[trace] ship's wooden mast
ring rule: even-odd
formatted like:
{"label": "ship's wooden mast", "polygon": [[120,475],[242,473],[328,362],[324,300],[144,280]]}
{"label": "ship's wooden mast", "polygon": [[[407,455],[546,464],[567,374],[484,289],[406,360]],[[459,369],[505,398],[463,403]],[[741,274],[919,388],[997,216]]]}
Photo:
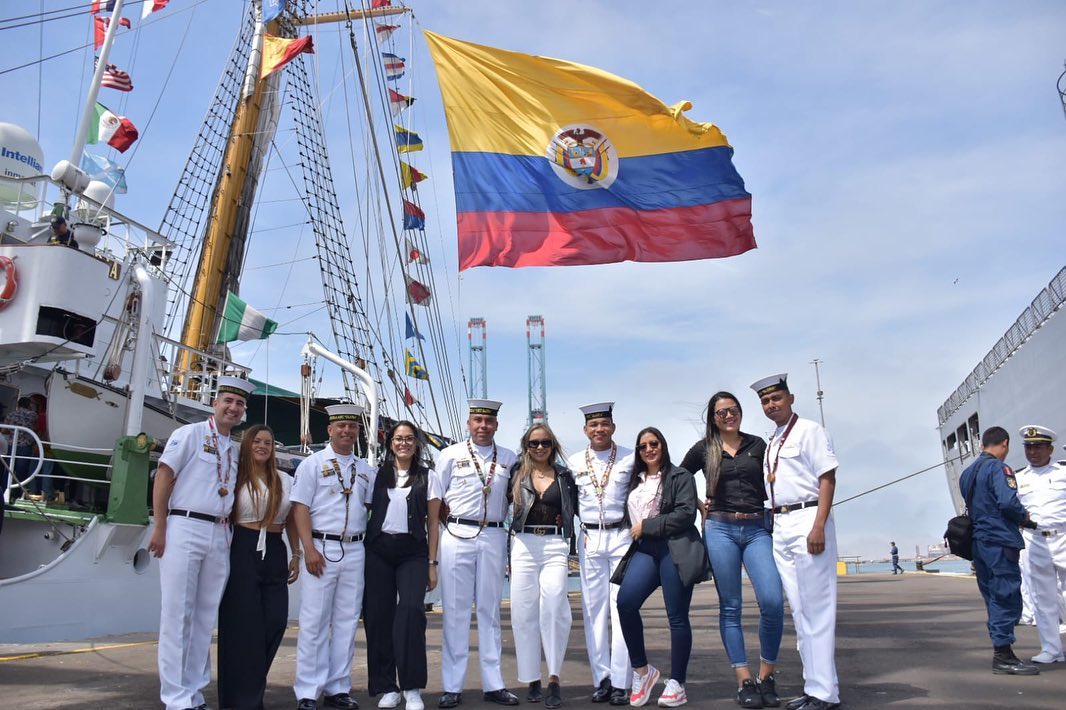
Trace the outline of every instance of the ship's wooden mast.
{"label": "ship's wooden mast", "polygon": [[[252,52],[249,59],[257,64],[249,70],[256,77],[245,97],[239,101],[231,125],[221,170],[212,195],[208,221],[192,289],[192,300],[187,309],[181,339],[184,346],[178,371],[187,372],[195,368],[195,356],[191,350],[206,351],[211,349],[220,321],[225,286],[231,273],[241,268],[239,263],[231,263],[236,255],[243,255],[243,249],[234,249],[234,240],[246,238],[237,230],[247,230],[248,220],[240,218],[251,206],[243,204],[253,159],[263,108],[264,88],[278,81],[277,75],[258,80],[259,52]],[[361,11],[341,12],[288,18],[292,25],[301,26],[398,15],[409,11],[403,7],[386,7]],[[281,23],[275,19],[264,27],[265,32],[276,35],[281,31]],[[258,32],[254,42],[262,44]]]}

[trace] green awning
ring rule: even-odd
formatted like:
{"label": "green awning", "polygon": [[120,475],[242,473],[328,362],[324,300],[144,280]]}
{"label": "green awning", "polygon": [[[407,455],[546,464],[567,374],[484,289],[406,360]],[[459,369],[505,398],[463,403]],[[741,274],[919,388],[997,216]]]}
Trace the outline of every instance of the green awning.
{"label": "green awning", "polygon": [[299,398],[300,394],[250,378],[249,381],[257,387],[252,394],[257,395]]}

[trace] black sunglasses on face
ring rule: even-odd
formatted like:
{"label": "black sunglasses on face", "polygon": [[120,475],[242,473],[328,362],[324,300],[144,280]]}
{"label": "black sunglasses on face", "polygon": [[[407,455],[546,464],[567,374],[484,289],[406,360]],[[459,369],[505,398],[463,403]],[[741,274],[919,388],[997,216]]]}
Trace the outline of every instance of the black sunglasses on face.
{"label": "black sunglasses on face", "polygon": [[638,450],[642,452],[648,450],[656,450],[660,448],[661,443],[657,440],[646,442],[638,445]]}
{"label": "black sunglasses on face", "polygon": [[527,448],[532,449],[543,448],[548,449],[552,448],[552,444],[551,440],[529,440],[527,443]]}

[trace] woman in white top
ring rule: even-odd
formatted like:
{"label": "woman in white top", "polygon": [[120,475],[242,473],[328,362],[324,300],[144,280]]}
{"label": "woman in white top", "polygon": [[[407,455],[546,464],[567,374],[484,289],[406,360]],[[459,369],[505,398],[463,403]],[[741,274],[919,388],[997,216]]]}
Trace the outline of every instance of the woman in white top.
{"label": "woman in white top", "polygon": [[[295,527],[291,520],[289,496],[293,478],[276,470],[274,433],[266,425],[253,425],[244,432],[241,441],[235,490],[229,576],[219,610],[218,637],[218,687],[221,707],[239,710],[262,708],[268,672],[284,635],[288,614],[288,585],[297,580],[302,555]],[[294,551],[290,560],[281,535],[283,531],[288,535],[290,549]]]}
{"label": "woman in white top", "polygon": [[365,541],[366,548],[364,613],[367,648],[369,691],[372,697],[382,693],[378,708],[396,708],[403,697],[407,710],[421,710],[424,706],[419,691],[427,685],[425,593],[437,585],[437,555],[439,527],[427,528],[427,495],[430,471],[425,462],[417,428],[410,421],[399,421],[386,434],[388,450],[375,480]]}

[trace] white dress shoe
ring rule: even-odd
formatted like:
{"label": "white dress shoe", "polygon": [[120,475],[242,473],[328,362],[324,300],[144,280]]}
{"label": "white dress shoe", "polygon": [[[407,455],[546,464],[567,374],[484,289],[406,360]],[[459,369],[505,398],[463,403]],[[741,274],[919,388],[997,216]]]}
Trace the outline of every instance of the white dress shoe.
{"label": "white dress shoe", "polygon": [[399,704],[401,697],[400,692],[392,691],[384,694],[378,703],[377,707],[383,709],[391,709],[396,708]]}
{"label": "white dress shoe", "polygon": [[1042,652],[1031,659],[1033,663],[1046,664],[1060,662],[1066,660],[1062,654],[1055,656],[1047,652]]}
{"label": "white dress shoe", "polygon": [[424,710],[424,704],[418,689],[413,689],[409,690],[404,690],[403,695],[405,702],[406,710]]}

